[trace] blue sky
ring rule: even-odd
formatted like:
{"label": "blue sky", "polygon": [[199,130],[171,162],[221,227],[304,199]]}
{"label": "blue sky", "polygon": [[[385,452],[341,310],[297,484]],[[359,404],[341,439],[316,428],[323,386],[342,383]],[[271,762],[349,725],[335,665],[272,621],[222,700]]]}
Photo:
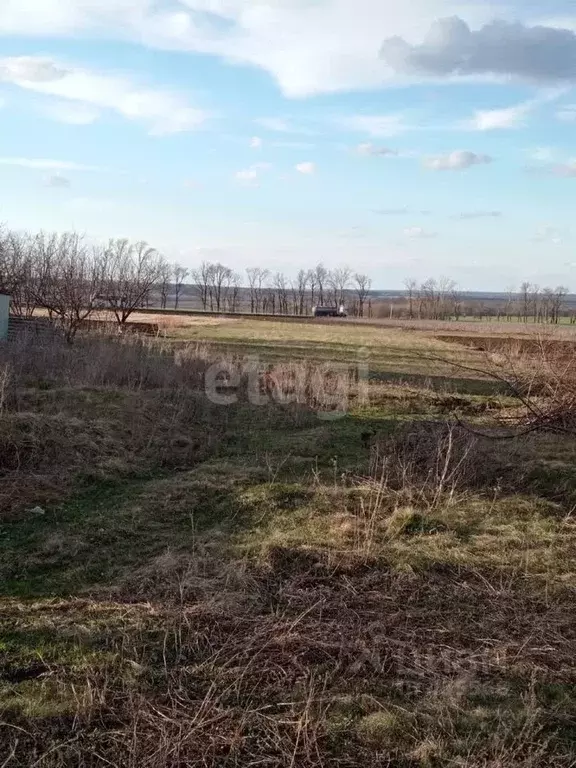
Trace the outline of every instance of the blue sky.
{"label": "blue sky", "polygon": [[574,202],[576,190],[576,7],[568,0],[545,3],[459,0],[296,0],[0,0],[0,220],[15,228],[77,230],[94,239],[123,236],[145,240],[191,268],[205,258],[219,260],[239,271],[259,264],[291,275],[322,260],[329,268],[345,264],[372,276],[375,287],[397,288],[409,277],[450,276],[464,289],[503,290],[526,279],[544,286],[562,283],[576,291]]}

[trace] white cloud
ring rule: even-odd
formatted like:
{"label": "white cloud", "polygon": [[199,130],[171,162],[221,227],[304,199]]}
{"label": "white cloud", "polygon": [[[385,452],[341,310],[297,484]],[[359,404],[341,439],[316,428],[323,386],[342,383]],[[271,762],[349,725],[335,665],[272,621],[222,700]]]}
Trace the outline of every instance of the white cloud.
{"label": "white cloud", "polygon": [[27,90],[69,101],[97,110],[111,110],[127,119],[143,122],[154,136],[198,129],[208,117],[208,113],[190,106],[184,97],[171,91],[147,88],[135,83],[129,78],[121,75],[93,72],[81,68],[65,67],[50,59],[31,57],[11,57],[0,59],[0,79]]}
{"label": "white cloud", "polygon": [[449,171],[464,170],[476,165],[488,164],[492,162],[492,158],[484,154],[477,154],[473,152],[459,150],[448,154],[434,157],[430,157],[424,160],[424,166],[430,170],[437,171]]}
{"label": "white cloud", "polygon": [[576,104],[572,104],[570,105],[566,105],[562,107],[557,111],[556,115],[557,119],[563,122],[576,122]]}
{"label": "white cloud", "polygon": [[267,117],[263,118],[257,118],[254,122],[261,127],[271,132],[292,134],[310,136],[316,135],[316,131],[306,127],[295,124],[293,121],[285,118],[275,117]]}
{"label": "white cloud", "polygon": [[386,156],[393,156],[397,154],[397,152],[393,150],[386,147],[378,146],[371,143],[361,143],[356,149],[357,153],[363,156],[371,157]]}
{"label": "white cloud", "polygon": [[292,127],[288,123],[286,120],[279,118],[258,118],[255,122],[259,125],[271,131],[278,132],[285,132],[287,133],[294,132]]}
{"label": "white cloud", "polygon": [[309,142],[287,141],[275,141],[271,142],[271,146],[278,148],[282,148],[304,150],[310,150],[315,148],[314,144]]}
{"label": "white cloud", "polygon": [[316,171],[316,165],[312,162],[303,162],[296,165],[295,167],[298,172],[304,175],[313,175]]}
{"label": "white cloud", "polygon": [[[491,21],[499,4],[467,0],[413,0],[409,3],[400,3],[395,0],[180,0],[179,4],[172,0],[2,0],[0,4],[0,33],[32,36],[94,36],[136,41],[152,47],[217,55],[230,62],[255,66],[270,74],[278,83],[286,96],[299,97],[320,93],[379,87],[383,83],[403,80],[407,55],[388,64],[377,56],[384,36],[396,35],[410,45],[421,41],[434,21],[441,15],[463,17],[472,31]],[[509,9],[513,17],[530,19],[534,14],[533,4],[514,2]],[[556,44],[544,35],[542,42],[546,52]],[[437,46],[444,52],[446,44],[440,39]],[[515,49],[523,41],[517,33]],[[539,56],[526,56],[537,61]],[[398,79],[397,68],[403,71]]]}
{"label": "white cloud", "polygon": [[342,128],[349,131],[360,133],[379,138],[394,137],[410,129],[405,123],[404,118],[401,114],[377,115],[363,115],[359,114],[337,118],[336,122]]}
{"label": "white cloud", "polygon": [[463,212],[455,215],[453,218],[461,221],[481,219],[499,218],[502,217],[502,211],[477,211]]}
{"label": "white cloud", "polygon": [[235,174],[235,179],[245,186],[258,186],[262,172],[266,172],[272,168],[271,163],[262,162],[254,164],[247,169],[239,171]]}
{"label": "white cloud", "polygon": [[263,142],[261,138],[256,136],[251,139],[250,143],[250,147],[253,149],[258,149],[262,148],[263,144]]}
{"label": "white cloud", "polygon": [[572,178],[576,177],[576,160],[571,160],[571,161],[561,164],[554,166],[552,170],[555,175],[562,177],[568,178]]}
{"label": "white cloud", "polygon": [[257,66],[271,74],[288,97],[295,97],[360,88],[376,88],[396,74],[378,58],[384,31],[391,30],[398,35],[421,36],[440,12],[451,13],[465,12],[472,24],[490,19],[491,11],[480,3],[470,3],[465,0],[413,0],[408,6],[393,0],[207,0],[183,0],[192,13],[168,9],[167,1],[162,12],[152,13],[139,25],[141,35],[152,44],[217,54],[233,61]]}
{"label": "white cloud", "polygon": [[539,242],[557,245],[561,245],[564,241],[564,236],[557,228],[551,225],[544,225],[538,229],[533,239],[534,242]]}
{"label": "white cloud", "polygon": [[36,158],[0,157],[0,165],[13,166],[37,170],[72,171],[95,171],[100,170],[98,167],[80,164],[73,162],[48,159]]}
{"label": "white cloud", "polygon": [[480,131],[488,131],[502,129],[514,129],[524,126],[528,117],[538,108],[557,99],[566,92],[564,88],[547,90],[541,93],[535,98],[510,107],[488,110],[477,110],[471,120],[463,124],[464,128]]}
{"label": "white cloud", "polygon": [[576,82],[576,34],[571,30],[554,27],[532,26],[516,21],[492,20],[476,31],[460,16],[447,16],[433,22],[421,43],[415,45],[398,35],[385,40],[381,49],[381,57],[396,73],[414,76],[440,77],[453,76],[479,76],[494,75],[536,82]]}
{"label": "white cloud", "polygon": [[404,229],[403,233],[407,238],[412,239],[432,239],[437,237],[439,233],[424,230],[422,227],[415,226]]}
{"label": "white cloud", "polygon": [[102,113],[99,109],[87,104],[57,101],[48,104],[41,109],[41,113],[52,120],[66,124],[80,126],[89,125],[97,121]]}
{"label": "white cloud", "polygon": [[256,169],[252,168],[248,169],[239,171],[235,174],[235,178],[240,182],[246,185],[255,185],[258,178],[258,173]]}
{"label": "white cloud", "polygon": [[59,174],[55,174],[46,178],[44,182],[45,186],[53,188],[68,188],[72,185],[69,179]]}
{"label": "white cloud", "polygon": [[37,83],[52,82],[64,78],[68,73],[66,69],[59,66],[51,59],[43,57],[22,56],[20,57],[12,57],[0,59],[0,80],[13,83]]}
{"label": "white cloud", "polygon": [[427,210],[413,211],[407,207],[402,208],[397,208],[375,209],[373,212],[376,214],[384,216],[402,216],[410,214],[420,215],[425,216],[431,215],[431,211]]}
{"label": "white cloud", "polygon": [[500,129],[512,129],[520,127],[525,124],[526,119],[532,110],[532,102],[528,102],[508,108],[476,111],[474,117],[467,126],[472,130],[483,131],[488,131]]}
{"label": "white cloud", "polygon": [[528,152],[529,158],[537,162],[552,162],[556,154],[554,149],[550,147],[536,147]]}

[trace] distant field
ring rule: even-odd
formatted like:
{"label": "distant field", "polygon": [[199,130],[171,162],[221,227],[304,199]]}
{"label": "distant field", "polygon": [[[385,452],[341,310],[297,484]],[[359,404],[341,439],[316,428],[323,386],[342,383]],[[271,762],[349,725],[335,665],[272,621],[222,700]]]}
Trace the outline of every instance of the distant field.
{"label": "distant field", "polygon": [[473,329],[474,333],[487,333],[501,335],[511,334],[518,335],[555,335],[559,333],[576,334],[576,324],[572,324],[569,318],[561,318],[559,324],[527,323],[514,318],[509,322],[505,320],[485,319],[481,320],[475,317],[464,317],[456,321],[424,320],[401,318],[358,318],[354,317],[331,319],[292,315],[285,316],[263,315],[237,315],[230,313],[214,313],[182,308],[178,310],[151,309],[137,314],[147,317],[146,322],[157,322],[163,325],[186,325],[188,319],[195,324],[197,317],[203,321],[214,317],[220,321],[225,318],[235,320],[243,319],[253,322],[277,322],[320,325],[324,324],[341,326],[362,325],[381,327],[399,328],[435,332],[448,332],[469,333]]}

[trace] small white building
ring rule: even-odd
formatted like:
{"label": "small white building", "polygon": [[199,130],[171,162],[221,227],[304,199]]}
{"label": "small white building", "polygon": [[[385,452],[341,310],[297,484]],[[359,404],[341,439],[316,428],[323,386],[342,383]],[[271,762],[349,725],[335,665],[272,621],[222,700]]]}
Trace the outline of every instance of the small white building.
{"label": "small white building", "polygon": [[10,296],[4,294],[0,294],[0,340],[5,340],[8,336],[9,313],[10,303]]}

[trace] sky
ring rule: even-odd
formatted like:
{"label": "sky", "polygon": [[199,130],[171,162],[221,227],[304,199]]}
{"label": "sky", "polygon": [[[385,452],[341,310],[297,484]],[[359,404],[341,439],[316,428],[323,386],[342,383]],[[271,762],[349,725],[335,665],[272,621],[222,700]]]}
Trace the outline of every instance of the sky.
{"label": "sky", "polygon": [[412,0],[401,3],[396,0],[0,0],[0,222],[14,229],[80,231],[95,242],[117,236],[146,241],[190,269],[204,260],[218,260],[239,272],[260,265],[291,276],[320,262],[331,268],[346,265],[371,277],[376,288],[399,289],[407,278],[450,277],[464,290],[508,290],[526,280],[541,286],[562,284],[576,292],[576,143],[576,8],[573,0]]}

